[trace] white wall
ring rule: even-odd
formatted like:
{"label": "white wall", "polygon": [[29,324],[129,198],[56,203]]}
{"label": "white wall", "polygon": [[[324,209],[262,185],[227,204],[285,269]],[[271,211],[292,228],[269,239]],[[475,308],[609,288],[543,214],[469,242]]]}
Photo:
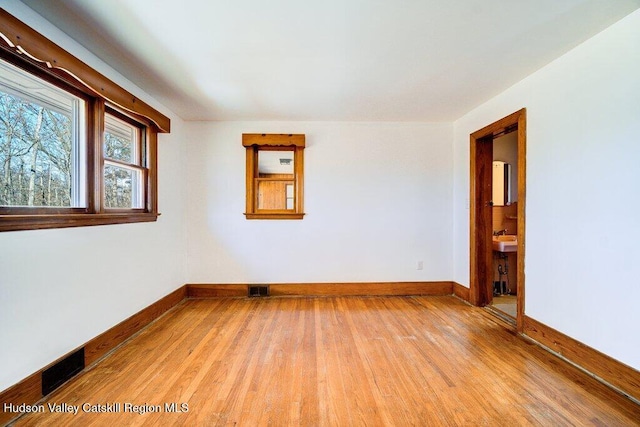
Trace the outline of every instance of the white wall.
{"label": "white wall", "polygon": [[[186,273],[184,219],[184,149],[183,122],[171,115],[173,133],[159,136],[159,208],[162,215],[156,223],[116,225],[67,229],[6,232],[0,234],[0,352],[0,391],[10,386],[186,283]],[[164,109],[133,85],[19,2],[1,1],[0,6],[134,93],[166,113]]]}
{"label": "white wall", "polygon": [[[188,215],[188,270],[190,283],[257,283],[411,281],[451,280],[452,272],[451,210],[452,202],[452,124],[284,122],[221,122],[217,123],[189,122],[188,169],[189,210]],[[241,143],[241,133],[306,133],[305,167],[305,218],[300,221],[246,220],[243,214],[245,207],[245,150]],[[417,270],[417,261],[424,261],[424,270]]]}
{"label": "white wall", "polygon": [[560,331],[635,368],[640,370],[640,320],[637,306],[640,299],[640,244],[640,142],[640,11],[636,11],[614,25],[455,122],[454,127],[454,281],[469,286],[469,134],[523,107],[527,107],[527,179],[526,234],[526,315]]}
{"label": "white wall", "polygon": [[[636,12],[452,124],[378,123],[252,123],[248,122],[184,123],[172,115],[172,134],[160,136],[160,218],[157,223],[0,233],[0,391],[187,282],[239,283],[405,281],[453,280],[469,285],[469,133],[524,107],[528,109],[527,197],[526,314],[636,368],[640,368],[640,327],[634,305],[640,299],[639,224],[640,145],[636,140],[640,130],[640,12]],[[308,146],[305,152],[305,219],[301,221],[248,221],[244,219],[244,153],[240,134],[249,132],[306,133]],[[163,108],[121,76],[18,1],[0,0],[1,6],[152,105]],[[424,261],[424,270],[416,270],[418,261]]]}

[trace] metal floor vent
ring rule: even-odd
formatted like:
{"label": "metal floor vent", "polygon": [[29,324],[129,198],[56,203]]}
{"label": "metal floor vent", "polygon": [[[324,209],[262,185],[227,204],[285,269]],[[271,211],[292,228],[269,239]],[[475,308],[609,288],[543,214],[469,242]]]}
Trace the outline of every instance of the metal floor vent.
{"label": "metal floor vent", "polygon": [[83,347],[42,372],[42,395],[46,396],[72,377],[79,372],[83,370],[85,366],[84,347]]}
{"label": "metal floor vent", "polygon": [[267,286],[249,286],[248,291],[248,296],[251,297],[264,297],[269,296],[269,287]]}

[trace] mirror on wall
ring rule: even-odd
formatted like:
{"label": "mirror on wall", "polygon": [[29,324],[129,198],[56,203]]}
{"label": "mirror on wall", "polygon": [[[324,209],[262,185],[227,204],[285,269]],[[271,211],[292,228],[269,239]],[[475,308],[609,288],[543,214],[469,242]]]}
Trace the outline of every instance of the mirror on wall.
{"label": "mirror on wall", "polygon": [[494,138],[493,143],[493,206],[509,206],[517,201],[518,148],[517,143],[517,133],[514,128],[505,134]]}
{"label": "mirror on wall", "polygon": [[246,205],[245,218],[250,219],[303,219],[304,162],[305,134],[242,134],[242,143],[246,150]]}
{"label": "mirror on wall", "polygon": [[512,203],[511,175],[511,164],[501,161],[493,161],[493,165],[492,198],[493,206],[507,206]]}
{"label": "mirror on wall", "polygon": [[294,176],[294,151],[290,150],[259,150],[258,156],[257,198],[258,210],[292,210],[294,205],[294,189],[295,185]]}

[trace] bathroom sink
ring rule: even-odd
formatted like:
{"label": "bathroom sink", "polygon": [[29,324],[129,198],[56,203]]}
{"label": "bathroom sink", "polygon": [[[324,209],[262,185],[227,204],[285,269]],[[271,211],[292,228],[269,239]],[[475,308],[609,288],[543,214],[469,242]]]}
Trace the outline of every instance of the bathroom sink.
{"label": "bathroom sink", "polygon": [[517,252],[517,235],[501,235],[499,236],[493,236],[492,242],[492,246],[494,251],[510,253],[509,252]]}

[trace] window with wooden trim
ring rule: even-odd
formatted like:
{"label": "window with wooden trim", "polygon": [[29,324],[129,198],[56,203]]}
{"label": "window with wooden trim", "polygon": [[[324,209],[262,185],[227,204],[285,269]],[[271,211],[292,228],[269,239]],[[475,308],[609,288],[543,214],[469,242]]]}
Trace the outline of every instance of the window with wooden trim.
{"label": "window with wooden trim", "polygon": [[247,219],[302,219],[304,215],[303,202],[304,176],[304,161],[305,135],[299,134],[242,134],[242,144],[246,149],[246,210],[245,215]]}
{"label": "window with wooden trim", "polygon": [[105,131],[103,135],[103,148],[102,153],[103,159],[104,209],[143,209],[145,205],[144,186],[148,172],[144,162],[145,156],[145,147],[143,137],[144,127],[140,127],[137,123],[119,118],[112,114],[105,114]]}
{"label": "window with wooden trim", "polygon": [[157,217],[157,133],[170,131],[169,119],[109,80],[0,8],[0,231],[97,225],[155,221]]}

